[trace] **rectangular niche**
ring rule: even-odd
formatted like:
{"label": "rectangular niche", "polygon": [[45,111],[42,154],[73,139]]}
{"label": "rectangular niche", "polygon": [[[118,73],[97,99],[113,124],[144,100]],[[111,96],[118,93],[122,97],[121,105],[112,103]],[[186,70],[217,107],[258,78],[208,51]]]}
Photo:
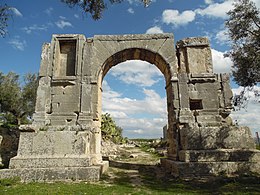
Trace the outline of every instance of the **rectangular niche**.
{"label": "rectangular niche", "polygon": [[203,109],[202,100],[200,99],[190,99],[190,110],[199,110]]}
{"label": "rectangular niche", "polygon": [[77,40],[59,40],[56,48],[55,62],[55,76],[59,77],[70,76],[75,76],[76,68],[76,62]]}

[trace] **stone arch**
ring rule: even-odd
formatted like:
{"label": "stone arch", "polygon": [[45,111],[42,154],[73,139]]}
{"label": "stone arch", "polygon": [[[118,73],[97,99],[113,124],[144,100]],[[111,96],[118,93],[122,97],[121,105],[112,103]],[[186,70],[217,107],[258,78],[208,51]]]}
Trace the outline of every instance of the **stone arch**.
{"label": "stone arch", "polygon": [[95,83],[93,86],[95,89],[94,95],[96,95],[96,100],[93,104],[93,119],[100,122],[101,112],[102,82],[104,77],[112,67],[122,62],[129,60],[143,60],[155,65],[160,70],[164,77],[166,86],[164,86],[166,90],[167,100],[168,123],[169,129],[168,134],[170,146],[169,149],[168,154],[171,158],[176,159],[178,145],[177,140],[176,129],[174,129],[174,125],[176,122],[176,110],[178,107],[179,102],[178,97],[177,77],[176,77],[178,69],[177,66],[173,37],[171,34],[164,34],[160,35],[137,35],[128,37],[127,35],[121,36],[109,36],[109,40],[107,36],[98,36],[94,37],[93,44],[96,47],[95,51],[99,51],[98,53],[94,53],[94,56],[102,54],[101,58],[99,57],[94,57],[99,59],[93,65],[94,67],[98,67],[95,71]]}
{"label": "stone arch", "polygon": [[165,78],[166,83],[169,83],[172,75],[173,73],[170,67],[169,63],[167,63],[165,59],[159,54],[152,51],[148,49],[136,48],[128,48],[130,49],[125,49],[114,54],[107,59],[101,67],[99,71],[99,76],[102,76],[102,80],[104,77],[110,69],[118,64],[128,60],[140,60],[148,62],[155,65],[161,72]]}
{"label": "stone arch", "polygon": [[[98,96],[97,109],[98,109],[97,113],[99,114],[98,118],[100,118],[101,112],[101,108],[102,86],[102,82],[105,76],[109,71],[111,68],[125,61],[130,60],[139,60],[146,61],[150,63],[155,65],[161,72],[165,79],[165,82],[166,86],[161,87],[165,87],[166,91],[167,101],[168,122],[169,126],[173,126],[172,122],[176,121],[175,111],[173,108],[173,102],[172,102],[174,94],[173,93],[173,86],[171,81],[172,75],[174,75],[170,66],[162,56],[147,49],[134,48],[130,48],[118,52],[110,56],[103,64],[100,68],[98,75],[98,80],[97,84]],[[170,144],[171,143],[175,142],[175,140],[170,140]],[[171,139],[174,136],[170,136]]]}
{"label": "stone arch", "polygon": [[[25,127],[20,136],[17,156],[11,159],[9,167],[14,170],[0,175],[1,179],[12,173],[26,181],[49,180],[61,180],[75,177],[79,180],[98,180],[101,172],[99,165],[103,163],[100,151],[101,143],[100,115],[101,111],[101,87],[102,79],[112,66],[129,59],[138,59],[147,61],[156,65],[165,77],[166,83],[168,118],[168,124],[167,135],[169,143],[167,159],[161,159],[161,165],[174,175],[180,177],[221,175],[225,172],[229,175],[259,173],[259,166],[260,152],[254,150],[255,145],[249,128],[241,127],[232,124],[232,120],[228,116],[232,107],[231,101],[232,93],[229,83],[229,77],[226,73],[218,75],[213,73],[210,45],[208,39],[204,37],[187,38],[177,42],[175,51],[173,38],[173,34],[133,35],[99,35],[88,39],[84,35],[70,34],[53,36],[51,43],[43,44],[39,75],[40,79],[38,90],[33,124]],[[20,174],[25,170],[33,177],[29,179],[28,174]]]}

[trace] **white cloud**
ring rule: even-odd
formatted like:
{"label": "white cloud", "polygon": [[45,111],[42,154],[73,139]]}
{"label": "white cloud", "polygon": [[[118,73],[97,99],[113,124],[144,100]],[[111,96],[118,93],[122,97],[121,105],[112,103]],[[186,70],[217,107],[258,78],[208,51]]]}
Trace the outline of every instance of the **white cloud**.
{"label": "white cloud", "polygon": [[213,0],[204,0],[205,4],[212,4],[213,2]]}
{"label": "white cloud", "polygon": [[[254,96],[253,91],[247,93],[246,95],[250,98],[249,99],[246,109],[242,109],[238,111],[233,111],[231,114],[232,119],[236,122],[241,126],[246,126],[250,127],[251,131],[253,134],[254,137],[256,132],[258,131],[260,134],[260,128],[259,130],[260,124],[259,116],[260,110],[260,100],[259,96],[258,98]],[[242,91],[243,87],[240,86],[240,87],[232,89],[233,93],[234,94],[238,94]],[[259,86],[255,86],[254,89],[260,91],[260,87]]]}
{"label": "white cloud", "polygon": [[45,13],[49,16],[51,16],[54,9],[51,7],[47,8],[45,11],[44,9],[44,13]]}
{"label": "white cloud", "polygon": [[102,97],[103,113],[110,113],[113,118],[116,122],[116,124],[124,129],[123,134],[128,137],[162,137],[162,129],[165,124],[167,124],[166,97],[160,97],[160,95],[153,90],[145,89],[142,91],[144,98],[139,100],[126,97],[110,88],[106,80],[103,80],[103,90]]}
{"label": "white cloud", "polygon": [[104,80],[102,84],[103,93],[105,97],[105,98],[109,99],[122,97],[120,96],[123,95],[119,93],[112,90],[108,84],[106,80]]}
{"label": "white cloud", "polygon": [[229,36],[227,30],[228,29],[225,29],[221,30],[217,33],[215,39],[218,41],[216,42],[222,45],[227,44],[229,44],[229,39],[230,41]]}
{"label": "white cloud", "polygon": [[130,8],[126,11],[128,11],[128,13],[133,14],[135,13],[133,9],[134,8]]}
{"label": "white cloud", "polygon": [[120,123],[121,126],[125,125],[123,132],[123,135],[132,138],[137,138],[135,137],[142,138],[157,138],[162,137],[163,128],[167,123],[167,119],[157,118],[149,119],[151,118],[142,118],[144,119],[136,118],[130,118],[123,120],[119,120],[118,123]]}
{"label": "white cloud", "polygon": [[252,0],[255,4],[258,9],[260,9],[260,0]]}
{"label": "white cloud", "polygon": [[163,31],[159,26],[155,26],[150,28],[146,31],[146,34],[152,34],[163,33]]}
{"label": "white cloud", "polygon": [[233,8],[233,5],[232,5],[234,1],[232,0],[227,0],[221,3],[215,3],[211,4],[207,7],[203,9],[196,9],[195,12],[200,15],[205,16],[220,18],[226,19],[227,18],[227,14],[226,13]]}
{"label": "white cloud", "polygon": [[19,17],[23,17],[22,13],[16,8],[15,7],[11,7],[10,9],[14,14],[15,15]]}
{"label": "white cloud", "polygon": [[232,64],[233,64],[230,58],[228,57],[224,57],[224,52],[221,52],[214,49],[211,49],[212,53],[213,67],[213,72],[216,73],[230,73],[231,71]]}
{"label": "white cloud", "polygon": [[143,134],[144,132],[144,130],[140,129],[136,130],[134,130],[131,132],[138,134]]}
{"label": "white cloud", "polygon": [[47,31],[48,27],[45,25],[40,25],[40,26],[36,24],[33,25],[28,27],[24,27],[21,29],[27,33],[27,34],[31,34],[33,30],[34,31]]}
{"label": "white cloud", "polygon": [[66,17],[64,16],[60,16],[58,17],[62,20],[66,20]]}
{"label": "white cloud", "polygon": [[180,14],[178,10],[164,10],[162,16],[162,21],[167,24],[173,24],[175,27],[183,25],[186,25],[191,22],[194,21],[196,15],[195,12],[194,12],[190,10],[185,11],[181,13]]}
{"label": "white cloud", "polygon": [[[166,99],[165,97],[163,98],[153,90],[143,89],[143,92],[144,98],[140,100],[124,97],[120,94],[119,93],[112,90],[108,91],[103,90],[103,112],[116,113],[116,114],[120,113],[120,117],[128,115],[127,116],[140,113],[147,113],[154,116],[158,116],[162,117],[162,116],[166,115]],[[120,96],[114,96],[118,94]]]}
{"label": "white cloud", "polygon": [[110,71],[112,75],[125,83],[130,84],[134,84],[136,85],[149,87],[153,85],[159,81],[159,77],[163,75],[162,74],[156,66],[149,63],[145,61],[137,60],[129,60],[131,61],[126,61],[112,68]]}
{"label": "white cloud", "polygon": [[8,42],[13,48],[21,51],[25,51],[24,50],[27,44],[25,40],[20,40],[20,37],[18,36],[16,37],[13,39],[12,39],[9,41]]}
{"label": "white cloud", "polygon": [[79,15],[78,14],[74,14],[74,17],[78,19],[79,17]]}
{"label": "white cloud", "polygon": [[63,20],[65,19],[61,19],[56,22],[55,23],[57,27],[62,29],[66,27],[73,27],[73,26],[70,22]]}

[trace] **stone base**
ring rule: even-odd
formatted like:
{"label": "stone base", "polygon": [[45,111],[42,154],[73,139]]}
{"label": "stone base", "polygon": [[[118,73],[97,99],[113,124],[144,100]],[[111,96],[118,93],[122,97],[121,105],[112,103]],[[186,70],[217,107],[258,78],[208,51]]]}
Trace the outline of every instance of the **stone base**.
{"label": "stone base", "polygon": [[54,157],[48,156],[28,157],[24,156],[20,157],[21,156],[16,156],[10,160],[9,168],[12,169],[31,168],[42,168],[57,167],[55,168],[62,167],[89,167],[90,165],[90,158],[87,156],[72,156],[62,157],[58,156]]}
{"label": "stone base", "polygon": [[21,182],[35,182],[56,181],[97,181],[100,179],[101,167],[99,166],[92,166],[90,167],[69,167],[45,168],[34,168],[12,169],[6,169],[0,170],[0,179],[19,177],[21,180]]}
{"label": "stone base", "polygon": [[183,178],[204,178],[215,176],[219,176],[234,177],[244,175],[260,175],[260,162],[185,162],[175,161],[168,159],[161,159],[161,163],[162,165],[165,169],[167,171],[172,175],[176,177]]}
{"label": "stone base", "polygon": [[220,162],[218,161],[224,162],[222,161],[231,162],[242,162],[240,161],[247,162],[260,162],[260,151],[255,149],[217,149],[213,150],[183,150],[179,151],[179,160],[183,162]]}

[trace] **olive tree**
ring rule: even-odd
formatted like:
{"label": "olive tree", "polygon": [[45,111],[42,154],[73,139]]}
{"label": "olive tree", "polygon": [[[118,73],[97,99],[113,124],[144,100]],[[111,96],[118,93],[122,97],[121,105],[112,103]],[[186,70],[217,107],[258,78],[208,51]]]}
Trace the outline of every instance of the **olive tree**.
{"label": "olive tree", "polygon": [[235,105],[242,107],[248,98],[245,95],[247,91],[254,91],[255,95],[259,95],[259,91],[254,90],[254,89],[253,86],[259,84],[260,80],[260,15],[259,11],[255,5],[251,0],[238,0],[233,4],[234,8],[227,13],[229,17],[225,23],[228,30],[228,33],[232,43],[231,50],[227,55],[231,58],[234,63],[232,73],[234,79],[237,84],[244,87],[244,90],[239,95],[235,96],[234,101]]}
{"label": "olive tree", "polygon": [[35,108],[36,96],[36,92],[38,84],[38,78],[37,74],[26,74],[24,77],[24,82],[21,86],[19,81],[19,77],[16,73],[10,72],[6,74],[6,75],[0,72],[0,104],[1,112],[7,118],[7,122],[18,125],[22,123],[26,123],[29,118],[31,118]]}

